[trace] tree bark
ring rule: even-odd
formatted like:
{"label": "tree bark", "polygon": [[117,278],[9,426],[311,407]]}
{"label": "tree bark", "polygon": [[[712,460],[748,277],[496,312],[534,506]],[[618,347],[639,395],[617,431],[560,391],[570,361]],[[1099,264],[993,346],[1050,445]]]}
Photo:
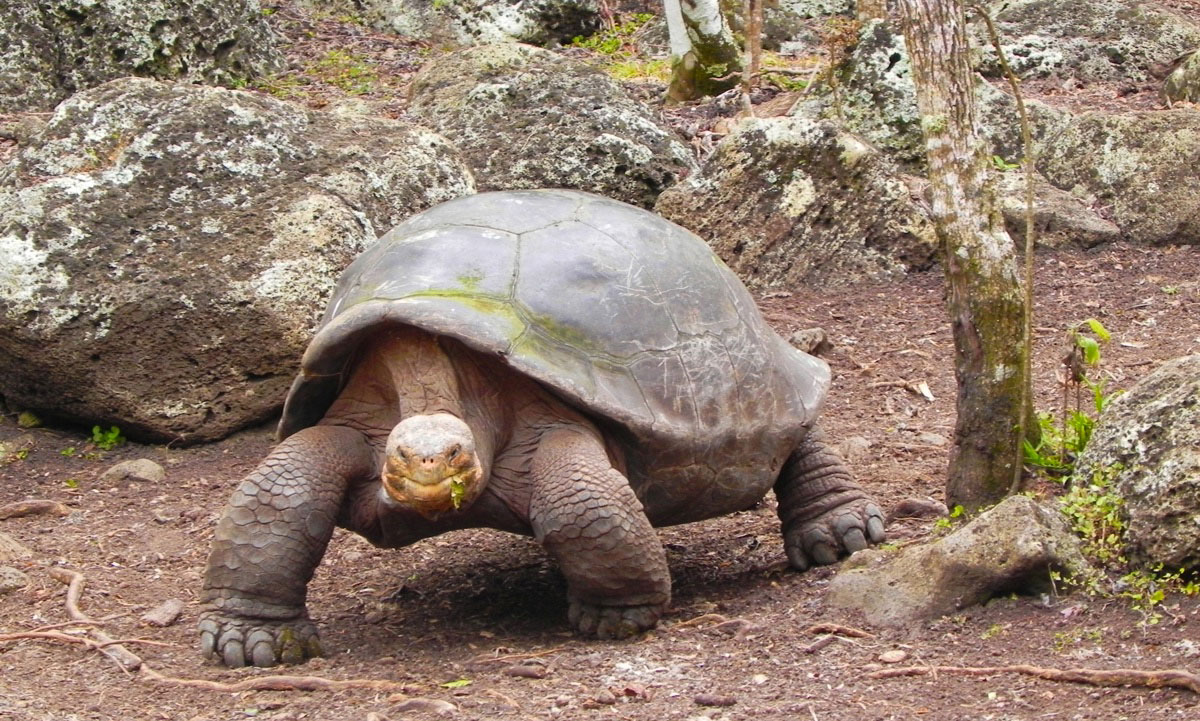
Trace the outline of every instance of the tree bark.
{"label": "tree bark", "polygon": [[1004,228],[988,178],[987,154],[978,134],[974,79],[969,63],[964,6],[958,0],[899,0],[902,27],[910,54],[928,160],[934,225],[941,244],[955,348],[955,370],[958,389],[956,435],[950,456],[946,494],[948,505],[974,509],[1000,501],[1013,487],[1021,465],[1021,416],[1028,417],[1028,404],[1022,408],[1023,389],[1029,386],[1023,339],[1025,304],[1014,244]]}
{"label": "tree bark", "polygon": [[737,85],[742,68],[741,50],[723,13],[721,0],[663,0],[668,29],[672,75],[667,99],[677,102],[720,93]]}

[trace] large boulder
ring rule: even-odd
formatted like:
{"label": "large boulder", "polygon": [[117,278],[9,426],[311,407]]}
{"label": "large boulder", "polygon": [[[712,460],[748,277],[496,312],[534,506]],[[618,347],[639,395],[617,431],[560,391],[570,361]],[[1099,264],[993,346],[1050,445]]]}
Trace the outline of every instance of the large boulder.
{"label": "large boulder", "polygon": [[1109,207],[1109,216],[1128,238],[1143,243],[1196,243],[1200,237],[1200,196],[1196,192],[1197,169],[1200,165],[1200,113],[1186,109],[1118,114],[1095,112],[1078,115],[1039,145],[1038,168],[1052,184],[1081,196],[1093,196],[1098,204]]}
{"label": "large boulder", "polygon": [[658,196],[657,212],[703,236],[728,265],[754,290],[785,289],[812,283],[826,284],[899,277],[909,268],[925,268],[932,264],[937,246],[931,224],[893,162],[882,153],[830,122],[793,117],[748,119],[721,142],[702,170]]}
{"label": "large boulder", "polygon": [[1076,468],[1086,473],[1114,474],[1114,487],[1123,500],[1128,522],[1125,538],[1130,559],[1149,567],[1161,563],[1170,571],[1182,568],[1200,570],[1200,355],[1189,355],[1163,364],[1110,403],[1098,421],[1087,447],[1076,462]]}
{"label": "large boulder", "polygon": [[1087,567],[1078,538],[1072,533],[1063,515],[1024,496],[1011,496],[947,536],[930,543],[907,547],[892,555],[874,549],[855,553],[829,585],[828,602],[835,607],[861,611],[872,623],[883,626],[904,626],[946,615],[1009,593],[1040,593],[1052,590],[1051,570],[1071,575],[1083,572]]}
{"label": "large boulder", "polygon": [[[1005,0],[991,3],[996,11],[995,23],[1001,46],[1014,72],[1023,77],[1045,77],[1076,78],[1084,82],[1105,81],[1145,81],[1152,76],[1151,67],[1171,61],[1181,53],[1200,46],[1200,27],[1186,17],[1155,3],[1136,0]],[[975,39],[981,50],[981,70],[996,77],[1001,74],[997,57],[982,22],[975,22]]]}
{"label": "large boulder", "polygon": [[0,173],[0,394],[12,404],[73,422],[118,424],[127,435],[153,439],[209,440],[269,417],[280,406],[304,347],[341,270],[378,235],[413,212],[473,191],[472,176],[441,136],[396,121],[313,112],[257,94],[128,78],[77,94],[57,108],[47,127]]}
{"label": "large boulder", "polygon": [[283,67],[283,56],[275,47],[276,38],[265,22],[259,0],[144,0],[135,3],[110,0],[7,0],[0,4],[0,112],[51,109],[70,94],[127,75],[183,79],[188,81],[233,86]]}
{"label": "large boulder", "polygon": [[474,170],[480,190],[526,189],[556,187],[590,191],[645,207],[652,206],[657,195],[696,167],[688,148],[643,105],[629,97],[613,79],[594,67],[543,49],[512,43],[481,46],[440,56],[425,66],[412,81],[410,113],[449,138],[463,153]]}
{"label": "large boulder", "polygon": [[436,0],[302,0],[302,4],[324,12],[335,12],[358,17],[371,27],[405,36],[460,45],[471,45],[483,43],[521,42],[542,45],[565,43],[577,36],[592,34],[600,28],[600,3],[596,0]]}
{"label": "large boulder", "polygon": [[[806,100],[795,105],[792,114],[808,117],[834,119],[910,168],[920,171],[925,165],[925,151],[909,54],[902,34],[892,25],[883,21],[870,21],[861,29],[857,44],[833,81],[822,82]],[[993,146],[993,152],[1008,160],[1022,157],[1021,132],[1014,98],[981,80],[977,85],[979,131]],[[1035,143],[1052,133],[1068,119],[1069,115],[1038,101],[1026,100]]]}

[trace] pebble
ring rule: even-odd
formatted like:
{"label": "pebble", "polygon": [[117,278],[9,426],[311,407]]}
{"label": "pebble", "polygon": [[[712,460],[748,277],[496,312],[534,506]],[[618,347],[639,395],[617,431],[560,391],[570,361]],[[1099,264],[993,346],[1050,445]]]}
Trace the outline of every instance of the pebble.
{"label": "pebble", "polygon": [[119,463],[111,467],[101,475],[101,480],[107,482],[117,482],[126,480],[138,482],[146,482],[157,483],[165,480],[165,471],[159,464],[149,459],[143,458]]}
{"label": "pebble", "polygon": [[4,562],[28,558],[33,555],[31,551],[6,533],[0,533],[0,562]]}
{"label": "pebble", "polygon": [[617,702],[616,696],[611,691],[604,689],[597,694],[594,700],[599,704],[612,705]]}
{"label": "pebble", "polygon": [[898,649],[894,649],[884,652],[878,656],[878,661],[885,664],[894,664],[902,662],[908,658],[908,652]]}
{"label": "pebble", "polygon": [[5,566],[0,566],[0,596],[24,588],[29,584],[30,580],[28,575],[14,568]]}
{"label": "pebble", "polygon": [[184,608],[184,601],[177,599],[169,599],[150,611],[144,614],[140,619],[143,624],[159,627],[164,627],[172,625],[178,620],[182,613]]}
{"label": "pebble", "polygon": [[453,704],[439,699],[417,698],[410,698],[396,705],[393,709],[398,712],[418,712],[433,713],[439,715],[452,715],[458,712],[458,708]]}
{"label": "pebble", "polygon": [[736,704],[736,699],[732,696],[703,693],[694,697],[694,702],[699,705],[705,706],[722,707],[728,707]]}

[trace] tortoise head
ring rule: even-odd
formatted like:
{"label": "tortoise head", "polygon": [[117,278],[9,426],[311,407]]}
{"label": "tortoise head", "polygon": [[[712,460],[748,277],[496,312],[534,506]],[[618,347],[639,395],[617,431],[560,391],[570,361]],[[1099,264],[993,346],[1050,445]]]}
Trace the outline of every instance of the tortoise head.
{"label": "tortoise head", "polygon": [[396,504],[410,508],[431,519],[449,511],[469,506],[482,491],[484,474],[471,428],[461,419],[446,413],[409,416],[396,425],[388,437],[382,474],[382,485],[387,499]]}

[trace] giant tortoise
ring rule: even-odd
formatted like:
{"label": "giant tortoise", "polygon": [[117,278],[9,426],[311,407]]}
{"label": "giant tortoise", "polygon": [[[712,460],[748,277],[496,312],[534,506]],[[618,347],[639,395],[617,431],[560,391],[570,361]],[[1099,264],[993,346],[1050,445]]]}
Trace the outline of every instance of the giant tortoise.
{"label": "giant tortoise", "polygon": [[670,599],[670,580],[665,554],[653,528],[747,509],[774,487],[790,565],[826,564],[883,538],[882,515],[813,425],[831,379],[826,363],[792,348],[767,326],[743,285],[698,237],[646,211],[579,191],[545,190],[486,193],[454,200],[408,219],[367,250],[343,274],[287,398],[274,451],[237,487],[218,524],[203,586],[202,651],[229,666],[294,663],[319,653],[316,629],[306,613],[306,588],[336,526],[347,528],[381,547],[398,547],[450,530],[483,526],[533,536],[559,564],[568,584],[570,622],[583,634],[618,639],[654,626]]}

